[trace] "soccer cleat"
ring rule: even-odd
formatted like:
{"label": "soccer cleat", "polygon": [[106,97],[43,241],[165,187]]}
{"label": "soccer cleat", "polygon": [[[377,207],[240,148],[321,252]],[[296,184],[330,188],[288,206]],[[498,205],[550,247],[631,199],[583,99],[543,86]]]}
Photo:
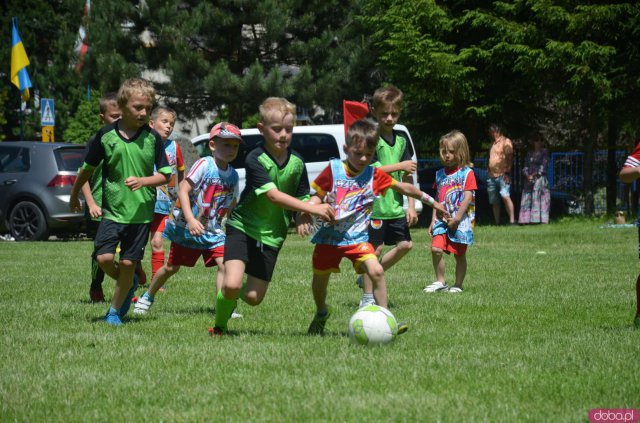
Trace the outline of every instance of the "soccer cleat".
{"label": "soccer cleat", "polygon": [[105,301],[104,293],[103,292],[102,287],[98,288],[100,289],[90,289],[90,299],[91,303],[104,303]]}
{"label": "soccer cleat", "polygon": [[221,328],[217,327],[212,327],[208,328],[208,330],[209,334],[213,337],[219,337],[224,335],[226,331]]}
{"label": "soccer cleat", "polygon": [[105,317],[105,321],[108,325],[115,326],[119,326],[123,324],[121,320],[119,315],[115,313],[108,313]]}
{"label": "soccer cleat", "polygon": [[423,292],[427,293],[440,292],[445,292],[449,290],[449,288],[447,284],[443,282],[437,281],[434,282],[423,289]]}
{"label": "soccer cleat", "polygon": [[120,317],[125,317],[128,312],[131,306],[132,299],[139,284],[139,279],[138,275],[134,274],[133,283],[131,287],[126,296],[125,300],[120,308]]}
{"label": "soccer cleat", "polygon": [[399,335],[403,334],[407,332],[409,328],[409,324],[405,322],[398,322],[397,325],[397,334]]}
{"label": "soccer cleat", "polygon": [[325,325],[328,320],[331,316],[332,312],[332,308],[328,305],[326,305],[327,311],[324,315],[320,316],[316,313],[313,320],[310,325],[308,329],[308,334],[313,335],[323,335]]}
{"label": "soccer cleat", "polygon": [[134,314],[140,314],[140,315],[148,313],[153,303],[153,301],[148,298],[145,293],[143,296],[141,296],[135,304],[134,310]]}

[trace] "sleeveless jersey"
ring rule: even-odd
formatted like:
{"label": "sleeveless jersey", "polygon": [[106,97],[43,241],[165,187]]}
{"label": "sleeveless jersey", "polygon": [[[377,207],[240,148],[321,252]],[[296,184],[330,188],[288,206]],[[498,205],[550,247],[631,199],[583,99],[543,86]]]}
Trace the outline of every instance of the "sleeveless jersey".
{"label": "sleeveless jersey", "polygon": [[313,238],[311,242],[315,244],[323,244],[341,246],[352,245],[368,241],[368,226],[375,196],[373,185],[375,169],[369,165],[359,175],[352,177],[347,175],[343,162],[337,159],[332,159],[330,163],[333,180],[333,185],[331,191],[327,193],[326,202],[333,206],[335,213],[335,222],[331,224],[324,222]]}
{"label": "sleeveless jersey", "polygon": [[[455,215],[459,209],[460,205],[463,200],[467,179],[473,171],[468,166],[460,169],[449,175],[447,175],[444,168],[437,171],[436,174],[437,199],[444,205],[451,216]],[[473,244],[473,229],[475,218],[475,191],[472,191],[472,200],[467,209],[455,233],[451,233],[446,225],[441,219],[437,219],[433,228],[433,235],[446,234],[451,241],[462,244]]]}
{"label": "sleeveless jersey", "polygon": [[177,199],[177,174],[178,170],[184,170],[184,165],[180,149],[177,143],[174,140],[166,139],[164,146],[167,159],[172,171],[171,178],[168,184],[156,187],[156,201],[154,211],[156,213],[166,215],[170,214],[174,203]]}
{"label": "sleeveless jersey", "polygon": [[190,193],[191,210],[195,218],[199,220],[205,228],[205,232],[197,237],[190,234],[188,227],[178,200],[166,225],[163,236],[168,239],[182,246],[195,249],[212,249],[224,245],[225,235],[222,221],[239,190],[239,177],[235,169],[230,164],[225,171],[218,168],[213,157],[209,156],[200,159],[194,163],[187,177],[193,184],[193,189]]}
{"label": "sleeveless jersey", "polygon": [[[405,213],[403,207],[403,195],[393,190],[388,190],[375,202],[371,218],[376,219],[381,219],[385,220],[396,219],[405,217]],[[394,132],[394,146],[389,145],[381,136],[377,144],[376,149],[377,162],[379,162],[379,166],[384,166],[398,163],[404,160],[408,141],[403,137]],[[404,172],[400,171],[389,173],[395,180],[402,181],[402,177]]]}

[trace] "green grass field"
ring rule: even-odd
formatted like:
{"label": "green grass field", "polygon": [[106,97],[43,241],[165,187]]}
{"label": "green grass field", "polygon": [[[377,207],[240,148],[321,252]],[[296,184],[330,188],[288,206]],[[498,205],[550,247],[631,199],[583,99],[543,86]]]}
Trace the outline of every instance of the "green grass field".
{"label": "green grass field", "polygon": [[[281,254],[272,285],[263,303],[259,307],[239,306],[244,318],[230,321],[231,336],[211,339],[206,328],[212,325],[214,273],[200,264],[194,269],[183,268],[168,284],[167,292],[159,294],[150,315],[137,318],[130,312],[128,323],[117,329],[100,321],[108,306],[88,303],[90,241],[26,243],[0,242],[0,314],[2,318],[2,344],[0,350],[0,421],[216,421],[220,422],[385,421],[445,422],[586,421],[591,408],[640,408],[640,331],[631,327],[635,306],[635,281],[638,271],[636,228],[602,228],[602,221],[559,221],[539,227],[476,227],[476,242],[468,252],[469,269],[463,294],[424,294],[421,289],[434,278],[425,228],[413,230],[414,251],[387,273],[391,310],[399,319],[409,321],[412,329],[387,346],[370,348],[350,344],[345,328],[360,296],[350,264],[343,260],[341,274],[332,276],[328,300],[335,310],[324,337],[310,337],[305,334],[314,310],[310,289],[312,244],[291,234]],[[454,258],[447,257],[447,276],[453,277]],[[110,298],[114,282],[105,280],[105,293]]]}

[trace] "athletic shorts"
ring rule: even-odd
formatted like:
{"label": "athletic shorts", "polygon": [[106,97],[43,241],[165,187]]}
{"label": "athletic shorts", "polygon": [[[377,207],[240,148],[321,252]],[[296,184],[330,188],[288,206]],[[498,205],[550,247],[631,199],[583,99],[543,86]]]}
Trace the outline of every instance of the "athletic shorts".
{"label": "athletic shorts", "polygon": [[150,232],[153,233],[159,232],[161,233],[164,231],[169,215],[160,214],[158,213],[154,213],[153,221],[151,222],[150,227]]}
{"label": "athletic shorts", "polygon": [[224,250],[224,262],[232,260],[241,260],[246,264],[245,273],[249,275],[270,283],[280,249],[260,243],[243,232],[231,226],[227,226]]}
{"label": "athletic shorts", "polygon": [[217,247],[212,249],[196,249],[183,246],[174,242],[172,242],[170,246],[168,264],[181,266],[194,267],[200,257],[202,257],[205,265],[205,267],[215,267],[217,264],[215,259],[224,257],[224,246]]}
{"label": "athletic shorts", "polygon": [[314,250],[312,259],[313,273],[320,275],[330,273],[340,273],[339,264],[343,257],[348,258],[352,263],[354,268],[358,274],[363,274],[362,263],[367,260],[372,258],[377,260],[374,247],[367,241],[362,243],[345,246],[338,246],[322,244],[317,244]]}
{"label": "athletic shorts", "polygon": [[395,245],[399,242],[404,241],[411,241],[411,237],[408,224],[405,217],[387,220],[371,219],[368,229],[369,241],[372,245],[377,246],[384,244],[387,245]]}
{"label": "athletic shorts", "polygon": [[487,189],[489,201],[490,204],[500,204],[502,197],[510,197],[510,184],[505,183],[503,175],[496,177],[492,178],[492,177],[487,178]]}
{"label": "athletic shorts", "polygon": [[448,254],[452,253],[456,256],[465,255],[468,245],[454,242],[449,239],[444,233],[439,235],[435,235],[432,240],[432,247],[439,248]]}
{"label": "athletic shorts", "polygon": [[119,243],[120,245],[120,260],[127,259],[125,260],[139,261],[143,259],[145,247],[148,241],[149,231],[149,224],[126,224],[114,222],[108,219],[104,219],[100,222],[94,243],[95,248],[94,253],[95,257],[105,254],[115,254]]}

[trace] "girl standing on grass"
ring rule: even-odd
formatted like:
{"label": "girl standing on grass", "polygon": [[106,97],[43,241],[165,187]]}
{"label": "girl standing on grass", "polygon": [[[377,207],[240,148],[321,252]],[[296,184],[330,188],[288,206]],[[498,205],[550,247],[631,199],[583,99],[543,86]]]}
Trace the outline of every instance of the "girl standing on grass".
{"label": "girl standing on grass", "polygon": [[[432,260],[437,280],[423,290],[428,293],[441,292],[461,293],[467,267],[466,254],[467,246],[473,243],[473,230],[475,214],[474,200],[477,187],[474,171],[470,167],[470,157],[468,144],[466,138],[460,131],[455,130],[441,137],[439,144],[440,158],[445,167],[436,172],[436,179],[437,201],[445,205],[450,217],[445,217],[433,210],[429,232],[432,237]],[[443,253],[453,253],[456,261],[455,284],[451,289],[445,281],[445,265]]]}

